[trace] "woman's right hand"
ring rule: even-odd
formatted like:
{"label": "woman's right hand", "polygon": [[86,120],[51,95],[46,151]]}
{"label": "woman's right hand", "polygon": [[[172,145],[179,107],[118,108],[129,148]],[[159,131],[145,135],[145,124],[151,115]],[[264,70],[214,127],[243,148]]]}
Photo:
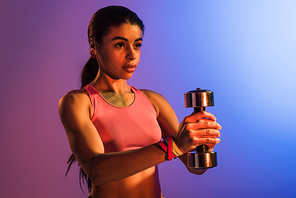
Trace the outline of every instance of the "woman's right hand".
{"label": "woman's right hand", "polygon": [[200,145],[207,145],[211,151],[215,145],[220,142],[220,131],[222,127],[217,123],[214,115],[208,112],[202,111],[197,113],[192,114],[184,118],[184,120],[180,123],[178,133],[174,136],[174,140],[178,147],[184,153],[191,151]]}

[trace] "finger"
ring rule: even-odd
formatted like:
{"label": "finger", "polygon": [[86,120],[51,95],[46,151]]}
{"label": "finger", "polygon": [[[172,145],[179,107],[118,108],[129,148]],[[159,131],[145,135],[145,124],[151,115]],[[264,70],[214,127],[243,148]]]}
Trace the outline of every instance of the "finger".
{"label": "finger", "polygon": [[208,119],[214,121],[216,121],[216,117],[212,114],[208,112],[204,111],[202,111],[191,115],[184,118],[184,122],[187,123],[191,123],[196,122],[201,119]]}
{"label": "finger", "polygon": [[212,128],[210,127],[220,130],[222,129],[222,126],[218,123],[216,121],[212,121],[207,119],[202,119],[197,122],[197,123],[201,124],[200,125],[205,127],[206,128]]}
{"label": "finger", "polygon": [[211,129],[202,129],[204,130],[200,130],[196,133],[198,133],[197,135],[203,136],[206,137],[204,136],[211,137],[215,137],[213,138],[218,137],[220,137],[220,132],[219,130]]}
{"label": "finger", "polygon": [[207,138],[207,137],[211,138],[215,138],[220,137],[220,131],[215,129],[200,129],[202,130],[197,130],[195,131],[191,130],[192,137],[193,136],[194,136],[198,138]]}
{"label": "finger", "polygon": [[212,129],[221,130],[222,127],[216,122],[208,120],[200,120],[199,122],[191,123],[186,124],[187,131],[188,130],[193,130],[195,131],[203,129]]}
{"label": "finger", "polygon": [[207,144],[209,145],[205,145],[207,146],[209,150],[207,151],[212,152],[213,152],[213,149],[216,144]]}
{"label": "finger", "polygon": [[219,138],[198,138],[194,140],[193,143],[194,144],[197,146],[202,145],[207,145],[207,146],[212,148],[212,147],[221,141]]}
{"label": "finger", "polygon": [[205,144],[209,149],[210,152],[214,150],[212,149],[216,146],[215,145],[219,143],[218,141],[216,144]]}

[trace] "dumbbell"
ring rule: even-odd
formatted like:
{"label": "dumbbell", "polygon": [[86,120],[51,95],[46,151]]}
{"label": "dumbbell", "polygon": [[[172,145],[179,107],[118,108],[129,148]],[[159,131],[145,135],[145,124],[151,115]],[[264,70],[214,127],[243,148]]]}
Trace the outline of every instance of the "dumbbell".
{"label": "dumbbell", "polygon": [[[208,169],[217,166],[217,153],[215,152],[209,151],[209,148],[205,145],[201,145],[196,147],[197,148],[192,151],[187,153],[187,165],[189,168],[202,169]],[[194,112],[197,113],[202,111],[206,111],[206,107],[210,106],[214,106],[213,92],[209,90],[203,90],[199,88],[195,89],[197,90],[190,91],[184,94],[185,100],[185,107],[188,108],[192,107],[194,108]]]}

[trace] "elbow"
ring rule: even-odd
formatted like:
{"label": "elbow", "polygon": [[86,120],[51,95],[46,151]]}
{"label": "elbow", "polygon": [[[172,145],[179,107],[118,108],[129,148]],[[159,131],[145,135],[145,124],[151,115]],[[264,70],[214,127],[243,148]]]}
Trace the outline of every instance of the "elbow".
{"label": "elbow", "polygon": [[87,174],[93,185],[97,185],[95,186],[101,185],[105,183],[109,182],[108,179],[108,175],[105,173],[106,171],[98,166],[98,164],[88,164],[85,169]]}
{"label": "elbow", "polygon": [[100,185],[104,183],[102,179],[103,177],[103,176],[97,168],[93,168],[92,166],[87,166],[86,171],[84,171],[88,174],[87,175],[94,186],[95,185]]}

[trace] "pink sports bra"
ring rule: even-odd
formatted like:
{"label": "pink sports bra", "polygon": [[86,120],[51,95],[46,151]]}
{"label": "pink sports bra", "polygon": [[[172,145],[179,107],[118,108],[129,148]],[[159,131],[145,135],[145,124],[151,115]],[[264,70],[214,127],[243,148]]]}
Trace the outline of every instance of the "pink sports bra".
{"label": "pink sports bra", "polygon": [[91,120],[95,126],[102,140],[106,152],[113,152],[130,150],[144,147],[155,143],[161,140],[161,130],[157,121],[157,114],[154,107],[144,93],[131,86],[131,88],[134,93],[134,102],[130,106],[124,107],[118,107],[111,104],[91,85],[88,85],[83,88],[88,92],[93,108],[93,116]]}

